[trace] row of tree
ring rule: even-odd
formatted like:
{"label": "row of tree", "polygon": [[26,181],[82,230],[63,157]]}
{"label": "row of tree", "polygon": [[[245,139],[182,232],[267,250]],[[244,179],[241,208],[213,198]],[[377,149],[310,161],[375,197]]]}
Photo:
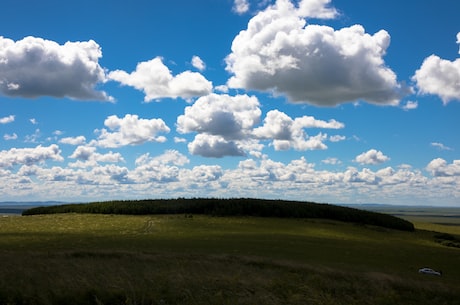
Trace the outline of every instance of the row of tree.
{"label": "row of tree", "polygon": [[202,214],[216,216],[248,216],[294,218],[319,218],[350,222],[366,225],[372,225],[407,231],[414,231],[413,223],[391,215],[341,206],[308,202],[243,198],[222,199],[216,198],[178,198],[176,199],[160,199],[98,202],[37,207],[24,211],[23,215],[66,213],[87,213],[110,214],[145,215],[154,214]]}

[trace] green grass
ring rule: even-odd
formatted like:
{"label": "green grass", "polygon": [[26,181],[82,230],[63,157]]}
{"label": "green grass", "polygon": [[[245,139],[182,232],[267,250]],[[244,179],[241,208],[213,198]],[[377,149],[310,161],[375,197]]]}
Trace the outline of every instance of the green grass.
{"label": "green grass", "polygon": [[442,232],[450,234],[459,235],[460,237],[460,208],[448,207],[401,207],[386,206],[382,207],[373,207],[371,210],[392,215],[405,219],[413,223],[415,227],[420,230],[424,230]]}
{"label": "green grass", "polygon": [[[70,214],[57,214],[22,217],[0,217],[0,304],[272,304],[460,304],[460,249],[444,246],[436,242],[431,232],[425,231],[406,232],[327,220],[321,220],[244,217],[224,217],[169,215],[145,216]],[[422,276],[416,270],[425,266],[445,271],[442,277]]]}

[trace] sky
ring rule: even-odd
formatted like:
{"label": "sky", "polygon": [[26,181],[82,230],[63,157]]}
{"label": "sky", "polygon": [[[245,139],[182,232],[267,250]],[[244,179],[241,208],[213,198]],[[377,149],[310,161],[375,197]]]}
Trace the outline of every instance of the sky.
{"label": "sky", "polygon": [[354,204],[367,203],[450,206],[460,207],[460,2],[451,0],[366,1],[362,0],[182,0],[162,1],[132,0],[30,1],[6,0],[1,3],[0,39],[0,201],[48,201],[86,202],[100,200],[193,197],[251,197]]}

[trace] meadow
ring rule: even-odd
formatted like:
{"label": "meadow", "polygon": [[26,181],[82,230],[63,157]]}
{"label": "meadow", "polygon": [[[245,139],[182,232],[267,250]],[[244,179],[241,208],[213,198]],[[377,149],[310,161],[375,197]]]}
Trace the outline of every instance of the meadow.
{"label": "meadow", "polygon": [[[0,218],[0,304],[270,304],[460,304],[460,249],[443,245],[436,241],[434,232],[419,230],[412,232],[331,220],[234,216],[216,217],[205,215],[120,215],[69,213]],[[422,275],[416,271],[424,266],[444,271],[442,277]]]}

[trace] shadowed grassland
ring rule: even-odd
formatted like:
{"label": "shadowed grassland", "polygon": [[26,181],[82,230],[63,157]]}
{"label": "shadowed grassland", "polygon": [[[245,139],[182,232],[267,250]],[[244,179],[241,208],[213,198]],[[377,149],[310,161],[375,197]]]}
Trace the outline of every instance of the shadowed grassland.
{"label": "shadowed grassland", "polygon": [[[407,232],[321,219],[292,219],[249,217],[225,217],[170,215],[141,216],[81,214],[70,213],[24,217],[0,217],[0,304],[352,304],[460,304],[460,250],[438,244],[430,232],[423,231]],[[422,276],[416,271],[425,265],[445,272],[442,277]]]}

